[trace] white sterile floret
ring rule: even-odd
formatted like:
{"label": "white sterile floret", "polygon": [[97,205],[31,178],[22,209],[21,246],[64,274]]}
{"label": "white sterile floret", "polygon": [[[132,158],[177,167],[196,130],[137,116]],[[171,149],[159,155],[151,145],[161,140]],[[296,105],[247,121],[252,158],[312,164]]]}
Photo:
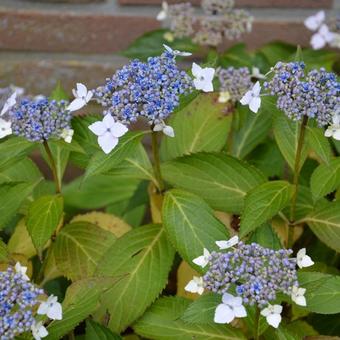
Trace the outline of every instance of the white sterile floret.
{"label": "white sterile floret", "polygon": [[167,125],[163,122],[159,123],[154,125],[153,131],[158,132],[162,131],[166,136],[173,137],[175,136],[174,129],[170,126]]}
{"label": "white sterile floret", "polygon": [[68,106],[67,109],[68,110],[72,112],[78,110],[87,105],[87,104],[91,99],[93,95],[93,91],[88,91],[86,86],[84,84],[78,83],[76,85],[77,88],[72,90],[73,94],[75,98]]}
{"label": "white sterile floret", "polygon": [[182,56],[186,57],[187,56],[191,56],[192,54],[193,53],[183,51],[175,50],[172,49],[172,48],[165,44],[163,44],[164,48],[170,53],[176,56]]}
{"label": "white sterile floret", "polygon": [[255,113],[257,113],[261,105],[261,99],[260,97],[261,87],[259,82],[256,82],[252,89],[247,92],[246,93],[242,98],[240,101],[242,105],[248,105],[251,111]]}
{"label": "white sterile floret", "polygon": [[1,139],[7,136],[12,134],[11,122],[9,122],[1,118],[0,119],[0,139]]}
{"label": "white sterile floret", "polygon": [[306,254],[306,248],[303,248],[298,251],[296,259],[298,267],[301,268],[308,267],[314,265],[314,263],[311,258],[311,257]]}
{"label": "white sterile floret", "polygon": [[328,127],[325,132],[325,136],[328,137],[332,137],[336,140],[340,140],[340,112],[339,112],[335,114],[334,115],[332,119],[333,123],[333,124],[329,126]]}
{"label": "white sterile floret", "polygon": [[296,303],[296,304],[301,306],[305,306],[307,305],[305,296],[304,295],[306,291],[306,289],[301,287],[293,286],[291,296],[292,301]]}
{"label": "white sterile floret", "polygon": [[277,329],[282,319],[281,314],[283,309],[281,305],[273,305],[269,304],[268,307],[267,307],[261,311],[261,315],[265,317],[266,317],[267,323],[273,327]]}
{"label": "white sterile floret", "polygon": [[236,297],[230,294],[226,293],[222,295],[222,304],[218,305],[215,311],[214,320],[215,323],[223,324],[232,322],[236,317],[246,317],[247,313],[245,308],[242,304],[242,298],[240,297]]}
{"label": "white sterile floret", "polygon": [[43,325],[41,321],[39,322],[35,322],[31,327],[32,334],[35,340],[40,340],[48,335],[48,331],[47,330]]}
{"label": "white sterile floret", "polygon": [[74,130],[72,129],[63,129],[63,130],[60,136],[66,143],[71,143],[72,141],[73,136],[74,134]]}
{"label": "white sterile floret", "polygon": [[317,50],[322,48],[326,46],[328,44],[326,43],[331,43],[333,40],[334,36],[332,32],[330,32],[328,26],[324,24],[324,25],[321,26],[317,33],[314,34],[311,39],[311,42],[310,42],[313,49]]}
{"label": "white sterile floret", "polygon": [[220,250],[227,249],[234,246],[235,245],[239,242],[239,240],[238,236],[234,236],[228,240],[224,240],[218,241],[215,242],[217,246],[218,246]]}
{"label": "white sterile floret", "polygon": [[204,291],[204,287],[203,278],[194,276],[192,280],[186,285],[184,289],[189,292],[192,293],[196,293],[200,295],[202,295]]}
{"label": "white sterile floret", "polygon": [[194,77],[194,85],[197,90],[201,90],[204,92],[211,92],[214,90],[213,85],[213,80],[215,73],[215,69],[213,68],[208,68],[210,67],[204,68],[200,67],[197,63],[193,63],[192,68],[192,73]]}
{"label": "white sterile floret", "polygon": [[4,105],[0,114],[0,116],[4,115],[7,111],[11,109],[16,103],[17,92],[15,91],[6,101]]}
{"label": "white sterile floret", "polygon": [[89,128],[94,134],[98,136],[98,143],[102,149],[106,154],[110,153],[116,146],[119,142],[119,138],[125,134],[129,130],[126,126],[118,122],[115,122],[114,118],[109,114],[107,114],[102,121],[98,121],[90,125]]}
{"label": "white sterile floret", "polygon": [[210,253],[206,248],[204,248],[203,253],[204,254],[194,259],[193,260],[192,262],[197,265],[203,268],[207,265],[209,261]]}
{"label": "white sterile floret", "polygon": [[60,303],[59,304],[58,299],[56,296],[52,295],[48,297],[47,301],[42,302],[39,307],[37,313],[37,314],[42,315],[47,315],[47,317],[53,320],[61,320],[62,318],[62,307]]}
{"label": "white sterile floret", "polygon": [[304,23],[306,27],[310,30],[315,31],[322,25],[325,19],[325,12],[323,11],[319,11],[319,12],[305,19]]}
{"label": "white sterile floret", "polygon": [[162,4],[162,8],[160,12],[158,14],[156,18],[158,21],[162,21],[166,19],[168,15],[168,9],[169,7],[167,2],[163,1]]}
{"label": "white sterile floret", "polygon": [[15,265],[15,271],[19,274],[21,275],[24,280],[28,281],[30,280],[26,273],[27,271],[27,267],[23,266],[18,262]]}

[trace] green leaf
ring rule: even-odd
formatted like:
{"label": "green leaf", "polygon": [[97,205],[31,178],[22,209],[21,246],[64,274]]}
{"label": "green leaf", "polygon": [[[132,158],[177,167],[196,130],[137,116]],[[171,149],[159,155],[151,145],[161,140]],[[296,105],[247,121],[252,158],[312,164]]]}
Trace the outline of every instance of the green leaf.
{"label": "green leaf", "polygon": [[336,276],[332,275],[315,272],[299,272],[298,275],[299,285],[306,289],[305,298],[306,296],[307,306],[305,308],[312,312],[323,314],[331,314],[340,313],[340,276]]}
{"label": "green leaf", "polygon": [[163,160],[169,160],[181,156],[202,151],[211,152],[216,151],[221,151],[227,141],[227,137],[230,129],[231,121],[231,116],[226,116],[224,112],[225,108],[225,104],[219,104],[217,100],[218,96],[215,94],[200,94],[188,105],[171,117],[168,124],[174,128],[175,134],[175,138],[163,138],[161,146],[161,155]]}
{"label": "green leaf", "polygon": [[73,281],[93,276],[93,275],[99,264],[102,256],[110,247],[115,242],[116,238],[112,233],[94,225],[86,222],[75,222],[63,227],[57,236],[54,248],[54,252],[57,266],[62,273]]}
{"label": "green leaf", "polygon": [[6,184],[0,185],[0,229],[4,228],[9,221],[13,218],[24,201],[31,193],[38,182],[32,183],[26,183]]}
{"label": "green leaf", "polygon": [[58,81],[56,86],[53,90],[51,94],[50,99],[58,101],[65,100],[69,100],[69,98],[67,94],[62,86],[60,81]]}
{"label": "green leaf", "polygon": [[[56,168],[57,175],[60,188],[62,185],[62,181],[66,168],[69,159],[70,151],[62,146],[64,145],[57,141],[52,140],[48,140],[48,145],[52,154],[53,158]],[[50,164],[50,160],[46,152],[45,147],[44,149],[42,145],[41,148],[41,152],[47,164],[49,165],[50,169],[52,169],[52,165]]]}
{"label": "green leaf", "polygon": [[257,114],[250,113],[248,108],[244,106],[239,106],[238,110],[241,115],[245,116],[245,122],[239,131],[236,132],[233,137],[233,155],[238,158],[243,158],[248,155],[251,151],[267,137],[269,129],[271,128],[272,122],[272,112],[277,110],[275,106],[272,101],[265,97],[264,96],[261,108]]}
{"label": "green leaf", "polygon": [[245,197],[244,210],[241,217],[240,230],[240,237],[243,237],[250,232],[256,229],[256,228],[270,219],[289,204],[293,193],[291,184],[285,181],[272,181],[260,185],[249,192]]}
{"label": "green leaf", "polygon": [[268,60],[270,65],[273,66],[279,61],[290,61],[292,56],[295,52],[297,47],[290,44],[289,44],[281,42],[272,42],[263,46],[260,50],[266,57]]}
{"label": "green leaf", "polygon": [[221,302],[221,295],[210,293],[201,296],[196,300],[191,303],[185,311],[181,319],[185,322],[193,324],[210,324],[214,322],[214,316],[216,308]]}
{"label": "green leaf", "polygon": [[26,223],[27,229],[32,239],[34,245],[39,252],[41,252],[46,243],[50,238],[53,234],[57,228],[60,222],[63,215],[63,198],[59,194],[54,196],[43,196],[35,201],[30,205],[26,219]]}
{"label": "green leaf", "polygon": [[38,180],[43,178],[41,173],[38,168],[32,160],[26,157],[21,160],[19,160],[14,164],[5,168],[7,169],[0,170],[0,184],[6,183],[17,182],[35,182]]}
{"label": "green leaf", "polygon": [[83,177],[80,177],[63,187],[63,194],[65,202],[65,205],[81,209],[96,209],[104,207],[110,204],[115,203],[129,199],[133,196],[141,182],[138,180],[131,179],[128,181],[123,177],[104,175],[99,175],[88,178],[84,183]]}
{"label": "green leaf", "polygon": [[263,247],[272,249],[277,250],[282,249],[282,245],[280,240],[277,234],[273,229],[271,225],[267,223],[259,227],[252,233],[250,238],[249,241],[250,243],[254,242],[262,246]]}
{"label": "green leaf", "polygon": [[340,186],[340,158],[337,158],[330,161],[329,164],[322,164],[317,167],[313,173],[311,177],[311,189],[314,199],[317,199],[326,195],[339,188]]}
{"label": "green leaf", "polygon": [[4,169],[9,166],[16,163],[19,160],[26,156],[37,144],[30,142],[23,138],[19,137],[12,137],[5,141],[0,143],[0,170]]}
{"label": "green leaf", "polygon": [[323,162],[327,164],[328,164],[332,156],[332,151],[328,140],[324,135],[323,130],[319,128],[315,128],[307,126],[306,128],[307,130],[307,141],[310,147],[316,154],[321,160]]}
{"label": "green leaf", "polygon": [[110,154],[105,154],[102,150],[95,153],[90,160],[84,176],[84,181],[91,176],[101,174],[107,172],[112,169],[126,159],[131,153],[135,152],[138,145],[145,133],[143,130],[139,132],[129,132],[119,139],[119,143],[113,150]]}
{"label": "green leaf", "polygon": [[323,242],[328,246],[340,253],[340,202],[334,202],[330,203],[328,202],[317,206],[314,211],[309,214],[303,221],[306,222],[316,236]]}
{"label": "green leaf", "polygon": [[279,340],[301,340],[301,339],[297,334],[292,331],[287,329],[284,325],[281,325],[276,329],[272,327],[269,327],[265,333],[263,334],[265,340],[274,340],[272,339]]}
{"label": "green leaf", "polygon": [[255,168],[245,163],[223,153],[217,154],[200,153],[180,158],[163,164],[162,169],[162,174],[165,180],[174,186],[191,192],[200,196],[210,205],[217,210],[238,213],[242,210],[244,197],[248,191],[265,181],[264,175]]}
{"label": "green leaf", "polygon": [[112,331],[105,327],[93,321],[87,319],[86,324],[86,331],[85,340],[122,340],[123,338],[119,335],[113,333]]}
{"label": "green leaf", "polygon": [[229,340],[238,340],[245,339],[245,336],[238,330],[230,326],[220,325],[212,323],[208,325],[194,324],[186,323],[180,319],[183,314],[190,304],[189,300],[179,297],[165,297],[158,300],[152,306],[143,316],[138,322],[133,325],[133,328],[137,334],[149,339],[161,340],[171,340],[175,339],[188,340],[196,339],[194,340],[216,340],[220,339]]}
{"label": "green leaf", "polygon": [[111,315],[109,327],[116,332],[120,332],[124,330],[134,321],[143,314],[146,309],[155,299],[166,285],[174,257],[174,250],[167,240],[164,228],[157,225],[150,225],[137,228],[132,230],[121,237],[116,242],[102,257],[98,269],[97,275],[114,276],[125,275],[123,279],[113,287],[106,292],[103,298],[101,309],[103,315],[107,310]]}
{"label": "green leaf", "polygon": [[301,320],[298,320],[294,321],[285,326],[287,329],[287,330],[292,332],[296,334],[301,338],[299,339],[304,339],[304,337],[309,336],[318,335],[318,334],[313,328],[310,324],[305,321]]}
{"label": "green leaf", "polygon": [[240,43],[235,45],[230,48],[220,56],[220,60],[221,66],[226,67],[232,66],[237,67],[242,67],[246,66],[250,68],[253,66],[253,60],[252,56],[248,53],[246,49],[246,45],[244,43]]}
{"label": "green leaf", "polygon": [[[219,240],[224,240],[229,238],[225,226],[214,216],[213,211],[201,198],[193,194],[178,190],[171,190],[166,193],[163,204],[162,215],[162,219],[169,238],[172,243],[183,259],[193,266],[192,260],[197,257],[203,255],[203,249],[213,250],[216,246],[214,241]],[[197,270],[200,267],[196,266]]]}
{"label": "green leaf", "polygon": [[0,262],[6,262],[8,259],[9,253],[7,247],[7,246],[0,237]]}
{"label": "green leaf", "polygon": [[75,328],[78,324],[96,310],[100,303],[100,298],[102,293],[117,282],[121,278],[117,279],[112,278],[103,280],[104,279],[95,279],[91,278],[72,283],[67,289],[65,298],[62,304],[63,312],[63,316],[62,320],[52,321],[47,327],[49,334],[45,339],[48,340],[58,340]]}
{"label": "green leaf", "polygon": [[[295,122],[289,119],[283,114],[278,114],[274,120],[274,133],[275,139],[282,154],[286,160],[291,169],[294,169],[299,136],[300,128],[300,122]],[[307,157],[308,151],[305,142],[302,150],[300,164],[300,169],[301,169]]]}
{"label": "green leaf", "polygon": [[147,33],[143,35],[137,39],[125,50],[121,53],[126,57],[131,58],[136,58],[146,60],[148,57],[161,55],[164,51],[163,44],[167,44],[174,49],[183,50],[190,52],[195,52],[197,49],[197,45],[193,44],[190,38],[176,39],[172,42],[167,41],[163,36],[170,31],[163,29],[159,29]]}

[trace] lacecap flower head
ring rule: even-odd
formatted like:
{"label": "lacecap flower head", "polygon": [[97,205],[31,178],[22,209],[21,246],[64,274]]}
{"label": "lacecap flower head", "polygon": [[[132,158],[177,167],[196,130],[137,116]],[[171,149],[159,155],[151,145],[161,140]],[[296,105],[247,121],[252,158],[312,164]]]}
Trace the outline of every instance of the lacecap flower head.
{"label": "lacecap flower head", "polygon": [[10,109],[8,113],[8,120],[11,124],[12,134],[23,137],[32,142],[42,142],[52,138],[61,139],[67,130],[71,130],[70,122],[72,117],[71,112],[67,108],[67,102],[65,101],[48,100],[47,98],[37,99],[23,99]]}

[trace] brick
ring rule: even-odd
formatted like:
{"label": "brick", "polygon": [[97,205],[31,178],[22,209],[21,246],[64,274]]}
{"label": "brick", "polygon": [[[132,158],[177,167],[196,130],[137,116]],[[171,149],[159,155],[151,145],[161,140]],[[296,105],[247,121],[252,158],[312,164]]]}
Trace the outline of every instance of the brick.
{"label": "brick", "polygon": [[63,4],[67,3],[76,4],[91,3],[102,2],[106,0],[24,0],[26,1],[40,3],[58,3]]}
{"label": "brick", "polygon": [[70,93],[76,82],[84,82],[89,88],[93,88],[104,82],[106,78],[111,76],[116,69],[120,67],[126,62],[125,58],[116,58],[108,56],[104,58],[98,57],[90,57],[75,55],[66,58],[62,56],[56,58],[52,58],[47,55],[43,55],[39,54],[35,55],[16,53],[6,53],[1,55],[0,64],[0,87],[5,87],[12,84],[26,88],[26,92],[32,94],[42,94],[49,95],[58,82],[61,81],[63,87]]}
{"label": "brick", "polygon": [[39,11],[6,9],[0,8],[0,49],[13,51],[18,50],[49,52],[71,52],[94,53],[104,53],[117,52],[127,47],[130,43],[144,32],[159,28],[159,23],[153,18],[140,16],[118,15],[110,15],[83,13],[75,14],[63,11]]}
{"label": "brick", "polygon": [[[333,4],[333,0],[236,0],[236,6],[241,7],[278,8],[332,8]],[[160,5],[162,2],[162,0],[118,0],[120,4],[125,5],[146,5],[144,4],[153,5]],[[185,0],[189,1],[195,5],[199,5],[201,2],[201,0]],[[179,3],[184,2],[184,0],[169,0],[168,3]]]}
{"label": "brick", "polygon": [[[54,52],[89,53],[104,54],[118,52],[124,49],[138,37],[144,33],[160,27],[159,22],[152,17],[144,16],[115,15],[89,14],[73,14],[62,12],[48,11],[6,10],[0,9],[0,50],[14,51]],[[293,44],[308,45],[310,34],[304,27],[302,21],[256,20],[252,33],[244,36],[245,41],[251,48],[261,46],[261,44],[275,40],[283,40]]]}

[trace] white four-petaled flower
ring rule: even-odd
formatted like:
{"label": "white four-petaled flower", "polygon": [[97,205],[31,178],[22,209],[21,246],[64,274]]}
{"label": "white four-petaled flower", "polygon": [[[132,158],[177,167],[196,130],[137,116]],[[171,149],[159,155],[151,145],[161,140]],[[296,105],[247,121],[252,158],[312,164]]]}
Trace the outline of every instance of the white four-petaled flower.
{"label": "white four-petaled flower", "polygon": [[175,50],[172,49],[172,48],[165,44],[163,44],[164,48],[170,53],[176,56],[182,56],[184,57],[193,55],[191,54],[193,53],[183,51]]}
{"label": "white four-petaled flower", "polygon": [[197,63],[193,63],[192,68],[192,73],[195,79],[194,80],[194,85],[197,90],[201,90],[204,92],[211,92],[214,90],[213,87],[213,80],[215,73],[215,69],[213,68],[208,68],[210,67],[204,68],[200,67]]}
{"label": "white four-petaled flower", "polygon": [[11,134],[12,134],[11,122],[9,122],[1,118],[0,119],[0,139],[5,137]]}
{"label": "white four-petaled flower", "polygon": [[246,317],[247,313],[245,308],[242,304],[242,298],[240,297],[236,297],[230,294],[226,293],[222,295],[222,304],[218,305],[215,311],[214,320],[215,323],[226,324],[224,323],[229,323],[233,321],[235,317]]}
{"label": "white four-petaled flower", "polygon": [[72,129],[63,129],[62,133],[61,133],[60,137],[63,138],[66,143],[71,143],[72,141],[73,136],[74,134],[74,130]]}
{"label": "white four-petaled flower", "polygon": [[306,289],[301,287],[293,286],[291,296],[292,301],[293,301],[298,305],[302,306],[306,306],[307,305],[305,296],[304,295],[306,291]]}
{"label": "white four-petaled flower", "polygon": [[102,149],[106,154],[110,153],[115,147],[118,143],[120,137],[124,135],[128,130],[126,126],[118,122],[115,122],[114,118],[109,114],[107,114],[102,121],[98,121],[90,125],[89,128],[92,132],[98,136],[98,143]]}
{"label": "white four-petaled flower", "polygon": [[314,31],[318,30],[323,23],[325,19],[325,12],[323,11],[319,11],[319,12],[305,19],[304,23],[306,27],[310,30]]}
{"label": "white four-petaled flower", "polygon": [[40,340],[48,335],[48,331],[47,330],[43,325],[41,321],[39,322],[34,322],[34,323],[31,327],[32,334],[35,340]]}
{"label": "white four-petaled flower", "polygon": [[162,4],[162,9],[158,14],[156,18],[158,21],[162,21],[166,19],[168,15],[168,9],[169,7],[167,2],[165,1],[163,1]]}
{"label": "white four-petaled flower", "polygon": [[215,242],[216,244],[221,250],[226,249],[227,249],[234,246],[235,245],[239,242],[239,239],[237,235],[235,236],[234,236],[228,240],[217,241]]}
{"label": "white four-petaled flower", "polygon": [[59,304],[58,299],[56,296],[52,295],[48,297],[47,301],[42,302],[39,307],[37,313],[37,314],[42,315],[47,315],[47,317],[53,320],[61,320],[62,318],[62,307],[60,303]]}
{"label": "white four-petaled flower", "polygon": [[256,82],[252,89],[246,92],[246,93],[242,98],[240,101],[242,105],[248,105],[251,111],[255,113],[257,113],[261,105],[261,99],[260,97],[261,87],[259,82]]}
{"label": "white four-petaled flower", "polygon": [[334,36],[332,32],[331,33],[327,25],[323,24],[318,31],[318,32],[313,35],[311,39],[311,44],[313,49],[317,50],[322,48],[326,46],[328,42],[329,43],[333,42]]}
{"label": "white four-petaled flower", "polygon": [[1,117],[3,115],[16,104],[16,100],[17,92],[16,90],[6,101],[4,105],[0,114]]}
{"label": "white four-petaled flower", "polygon": [[200,295],[202,295],[204,291],[204,287],[203,278],[194,276],[192,280],[186,285],[184,289],[189,292],[193,293],[197,293]]}
{"label": "white four-petaled flower", "polygon": [[30,280],[26,273],[27,271],[27,267],[23,266],[18,262],[15,265],[15,271],[19,274],[21,275],[24,280],[28,281]]}
{"label": "white four-petaled flower", "polygon": [[328,127],[325,132],[325,136],[328,137],[332,137],[337,140],[340,140],[340,112],[339,112],[335,114],[334,115],[332,119],[333,120],[333,124]]}
{"label": "white four-petaled flower", "polygon": [[301,268],[308,267],[314,265],[314,263],[311,258],[311,257],[306,254],[306,248],[303,248],[298,251],[296,259],[298,267]]}
{"label": "white four-petaled flower", "polygon": [[262,315],[267,318],[266,319],[268,324],[277,329],[282,319],[281,315],[282,309],[283,309],[281,305],[273,305],[269,304],[268,307],[267,307],[261,311],[261,315]]}
{"label": "white four-petaled flower", "polygon": [[204,254],[194,259],[193,260],[192,262],[197,265],[203,268],[207,265],[209,261],[210,253],[206,248],[204,248],[203,253]]}
{"label": "white four-petaled flower", "polygon": [[166,135],[170,137],[174,137],[175,135],[174,131],[172,127],[167,125],[163,122],[159,123],[154,125],[153,131],[159,132],[161,131]]}
{"label": "white four-petaled flower", "polygon": [[86,86],[84,84],[78,83],[76,85],[77,88],[72,90],[73,94],[75,98],[68,106],[67,109],[68,110],[72,112],[80,109],[86,105],[91,99],[93,95],[93,91],[88,91]]}

